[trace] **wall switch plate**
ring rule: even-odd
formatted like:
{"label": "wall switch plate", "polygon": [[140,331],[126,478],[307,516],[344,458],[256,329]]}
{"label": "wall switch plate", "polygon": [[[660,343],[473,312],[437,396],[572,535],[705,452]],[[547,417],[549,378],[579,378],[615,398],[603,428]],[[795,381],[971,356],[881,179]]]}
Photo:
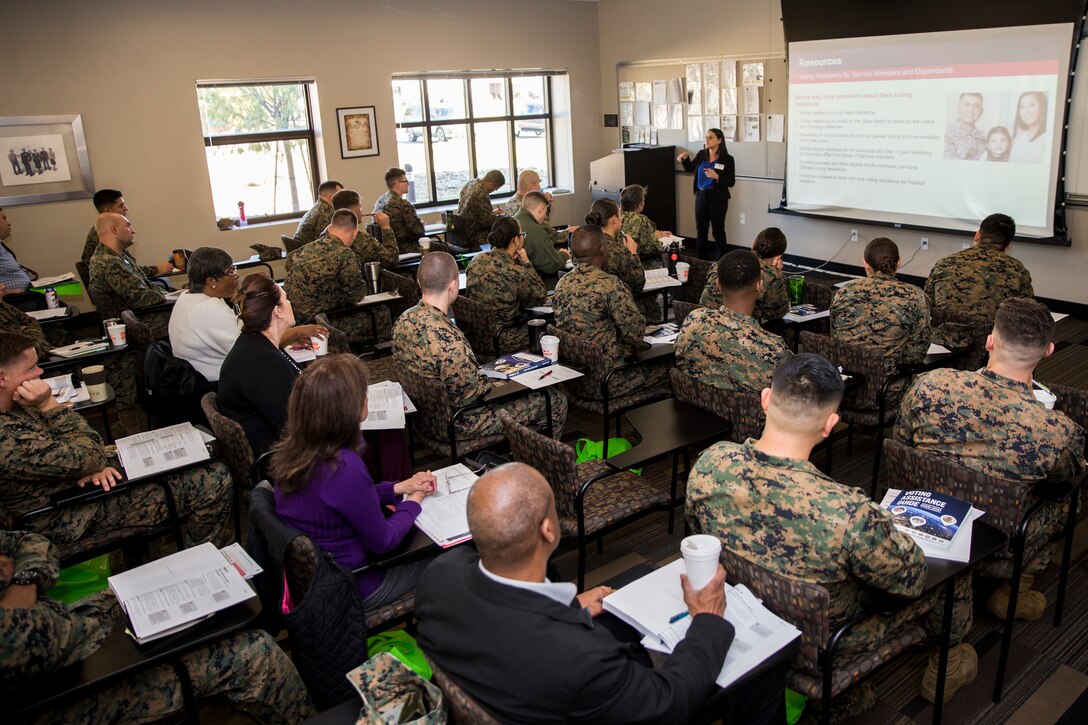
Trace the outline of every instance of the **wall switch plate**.
{"label": "wall switch plate", "polygon": [[854,242],[858,241],[858,230],[856,229],[851,229],[850,234],[850,241]]}
{"label": "wall switch plate", "polygon": [[746,224],[746,215],[742,212],[739,216],[739,223],[742,225]]}

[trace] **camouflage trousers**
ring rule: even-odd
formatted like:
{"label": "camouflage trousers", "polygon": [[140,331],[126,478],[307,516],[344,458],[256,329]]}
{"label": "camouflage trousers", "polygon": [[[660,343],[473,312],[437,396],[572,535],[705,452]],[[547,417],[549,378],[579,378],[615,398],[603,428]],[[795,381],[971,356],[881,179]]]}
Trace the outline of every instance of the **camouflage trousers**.
{"label": "camouflage trousers", "polygon": [[456,427],[458,441],[503,434],[502,424],[498,416],[498,412],[504,412],[524,426],[546,433],[546,404],[544,395],[549,396],[551,403],[552,436],[556,439],[560,439],[565,424],[568,408],[567,398],[552,386],[500,405],[490,406],[470,412],[460,418]]}
{"label": "camouflage trousers", "polygon": [[153,337],[157,340],[168,339],[168,327],[171,314],[170,310],[147,313],[136,312],[137,319],[147,325],[151,330]]}
{"label": "camouflage trousers", "polygon": [[[163,487],[155,483],[143,483],[132,487],[131,491],[111,496],[94,503],[62,510],[46,518],[41,526],[34,520],[34,530],[49,538],[63,551],[78,548],[93,540],[114,532],[138,532],[149,526],[160,526],[168,521],[169,512]],[[209,541],[217,546],[222,546],[234,539],[228,522],[232,505],[233,483],[228,470],[224,463],[215,462],[164,476],[163,480],[170,487],[179,517],[186,518],[185,547]]]}
{"label": "camouflage trousers", "polygon": [[131,410],[137,407],[137,397],[138,377],[137,372],[142,361],[139,361],[135,349],[127,352],[110,356],[104,359],[107,382],[114,390],[116,394],[116,406],[119,411]]}
{"label": "camouflage trousers", "polygon": [[642,313],[646,320],[647,324],[656,324],[661,322],[662,318],[662,298],[660,294],[650,296],[640,296],[635,298],[636,305]]}
{"label": "camouflage trousers", "polygon": [[392,330],[392,321],[388,308],[381,305],[373,305],[361,309],[361,311],[354,314],[330,319],[331,324],[343,331],[351,343],[378,342],[391,340]]}
{"label": "camouflage trousers", "polygon": [[[939,591],[933,592],[890,616],[875,615],[853,627],[840,642],[837,652],[874,650],[886,641],[887,637],[902,625],[915,620],[929,635],[940,634],[944,610],[944,587]],[[973,619],[973,602],[970,572],[956,580],[953,605],[950,643],[954,645],[961,641],[970,630]],[[833,602],[831,608],[836,609]],[[833,622],[832,627],[838,626]]]}
{"label": "camouflage trousers", "polygon": [[[1026,551],[1028,555],[1034,554],[1030,560],[1024,563],[1023,572],[1029,574],[1038,574],[1046,568],[1054,554],[1055,545],[1049,540],[1063,531],[1068,514],[1068,504],[1048,503],[1042,509],[1028,526]],[[1011,575],[1011,564],[1009,576]]]}
{"label": "camouflage trousers", "polygon": [[[623,370],[613,375],[609,382],[609,391],[610,399],[625,395],[655,388],[670,388],[669,366],[664,364],[655,364],[653,365],[643,365]],[[593,398],[599,398],[599,392],[594,394]]]}
{"label": "camouflage trousers", "polygon": [[[266,632],[246,629],[183,655],[180,659],[187,671],[197,699],[222,695],[237,707],[246,710],[260,722],[289,725],[302,722],[314,714],[306,689],[290,659]],[[39,723],[71,722],[143,723],[159,720],[184,708],[183,696],[176,672],[172,667],[163,665],[135,674],[110,688],[41,717]],[[75,611],[100,620],[97,648],[109,633],[121,610],[110,592],[105,591],[75,605]]]}

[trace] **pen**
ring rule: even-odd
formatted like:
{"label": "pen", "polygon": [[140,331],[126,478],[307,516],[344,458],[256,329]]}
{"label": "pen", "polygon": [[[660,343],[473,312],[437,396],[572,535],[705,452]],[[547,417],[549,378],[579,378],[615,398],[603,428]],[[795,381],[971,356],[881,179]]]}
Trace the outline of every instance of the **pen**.
{"label": "pen", "polygon": [[544,379],[550,375],[554,372],[553,370],[549,370],[539,376],[538,381]]}
{"label": "pen", "polygon": [[672,616],[669,620],[669,624],[673,624],[679,621],[688,616],[689,616],[690,612],[689,611],[685,611]]}

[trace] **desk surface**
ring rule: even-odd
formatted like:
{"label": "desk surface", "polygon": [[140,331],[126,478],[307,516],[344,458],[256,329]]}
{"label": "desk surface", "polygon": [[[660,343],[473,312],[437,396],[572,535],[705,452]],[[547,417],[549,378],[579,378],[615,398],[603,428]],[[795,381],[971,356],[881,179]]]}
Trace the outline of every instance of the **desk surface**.
{"label": "desk surface", "polygon": [[723,439],[727,434],[729,426],[722,418],[701,408],[672,398],[668,398],[627,412],[626,417],[642,439],[640,443],[627,451],[611,457],[605,461],[610,467],[620,470],[637,467],[646,462],[684,447]]}
{"label": "desk surface", "polygon": [[116,346],[111,346],[99,351],[71,358],[67,358],[50,354],[39,361],[39,366],[44,370],[54,370],[68,366],[98,364],[105,358],[126,352],[132,349],[130,345]]}

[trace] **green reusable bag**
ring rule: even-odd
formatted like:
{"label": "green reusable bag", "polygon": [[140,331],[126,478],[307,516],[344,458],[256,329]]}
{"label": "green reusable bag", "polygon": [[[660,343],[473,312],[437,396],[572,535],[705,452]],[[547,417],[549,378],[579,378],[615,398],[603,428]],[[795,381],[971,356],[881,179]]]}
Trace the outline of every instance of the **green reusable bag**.
{"label": "green reusable bag", "polygon": [[49,592],[50,597],[65,604],[71,604],[86,598],[103,590],[108,586],[108,578],[111,573],[108,554],[62,569],[57,583]]}
{"label": "green reusable bag", "polygon": [[786,720],[789,725],[796,725],[804,711],[808,698],[787,688],[785,691],[786,709]]}
{"label": "green reusable bag", "polygon": [[[577,458],[576,462],[580,464],[590,460],[602,459],[604,448],[603,442],[595,441],[585,438],[581,438],[576,443],[575,449]],[[626,451],[632,448],[631,442],[624,438],[608,438],[608,452],[610,457]],[[637,475],[641,475],[642,469],[631,469],[631,472]]]}
{"label": "green reusable bag", "polygon": [[368,658],[372,657],[379,653],[387,652],[425,680],[432,680],[433,672],[424,654],[413,637],[404,630],[390,630],[368,638]]}

